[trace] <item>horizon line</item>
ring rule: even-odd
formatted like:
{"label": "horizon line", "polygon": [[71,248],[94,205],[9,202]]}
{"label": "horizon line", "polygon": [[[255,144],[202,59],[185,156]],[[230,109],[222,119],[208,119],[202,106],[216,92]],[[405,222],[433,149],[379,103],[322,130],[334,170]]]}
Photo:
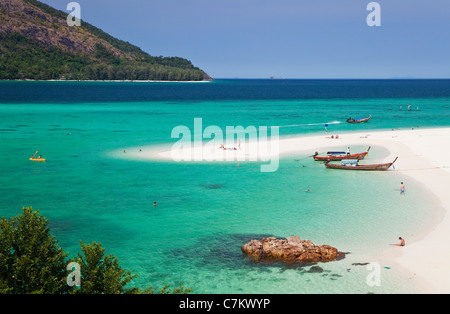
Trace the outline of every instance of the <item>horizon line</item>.
{"label": "horizon line", "polygon": [[325,78],[327,77],[321,78],[308,78],[274,77],[273,78],[269,77],[213,77],[214,80],[238,79],[247,80],[304,80],[450,80],[450,77],[445,77],[441,78],[437,77],[436,78],[430,77],[431,78],[409,77],[401,77],[379,78]]}

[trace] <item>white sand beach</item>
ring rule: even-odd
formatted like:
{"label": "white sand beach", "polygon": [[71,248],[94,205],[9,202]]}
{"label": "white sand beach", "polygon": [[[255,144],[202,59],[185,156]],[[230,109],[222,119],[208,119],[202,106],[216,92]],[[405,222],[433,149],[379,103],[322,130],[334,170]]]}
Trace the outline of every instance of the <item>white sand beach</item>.
{"label": "white sand beach", "polygon": [[[260,160],[267,160],[278,154],[280,157],[295,154],[299,156],[308,156],[321,149],[343,148],[356,145],[385,147],[390,153],[385,160],[376,161],[376,163],[391,162],[398,156],[394,169],[390,169],[420,183],[438,198],[441,203],[443,211],[436,210],[436,216],[437,222],[433,229],[414,239],[406,239],[406,246],[402,247],[387,244],[386,250],[380,258],[403,268],[409,278],[426,293],[450,293],[450,183],[450,128],[438,128],[422,129],[416,128],[407,130],[369,131],[339,134],[339,139],[330,139],[331,135],[300,136],[289,138],[283,138],[272,144],[272,150],[268,150],[259,156]],[[251,144],[244,143],[241,148],[236,150],[230,149],[226,150],[220,149],[216,146],[208,149],[197,147],[186,153],[190,156],[201,153],[204,160],[234,160],[238,162],[250,156],[249,151]],[[163,159],[170,160],[174,155],[169,146],[157,149],[143,149],[140,153],[138,149],[130,149],[129,153],[140,159]]]}

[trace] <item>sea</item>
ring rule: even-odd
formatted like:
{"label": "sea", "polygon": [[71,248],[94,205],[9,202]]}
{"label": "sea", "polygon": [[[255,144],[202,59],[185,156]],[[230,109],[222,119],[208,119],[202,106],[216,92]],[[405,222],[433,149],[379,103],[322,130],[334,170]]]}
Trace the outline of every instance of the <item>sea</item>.
{"label": "sea", "polygon": [[[177,141],[171,134],[178,125],[194,129],[194,119],[201,118],[204,129],[211,124],[224,129],[228,126],[279,126],[279,137],[344,134],[350,132],[374,132],[380,130],[450,127],[450,80],[308,80],[274,79],[219,79],[210,82],[48,82],[28,81],[0,82],[0,140],[3,160],[0,164],[0,217],[10,218],[20,214],[23,206],[31,206],[48,219],[51,233],[71,259],[80,251],[80,243],[101,243],[107,253],[117,257],[123,269],[138,275],[128,286],[145,289],[150,286],[157,289],[165,286],[191,288],[198,294],[267,294],[416,293],[421,291],[399,265],[391,265],[378,258],[403,236],[407,240],[425,233],[435,222],[433,218],[439,206],[433,195],[424,187],[392,169],[386,172],[350,172],[330,171],[310,157],[314,152],[282,157],[275,172],[261,172],[259,161],[223,162],[180,162],[164,160],[125,158],[122,151],[139,147],[145,149],[171,145]],[[326,263],[295,265],[252,261],[242,254],[241,246],[250,240],[270,236],[282,238],[296,235],[317,244],[328,244],[347,254],[343,260]],[[368,159],[374,161],[381,160],[389,154],[383,147],[372,147]],[[347,117],[364,118],[370,116],[370,123],[346,124]],[[28,159],[37,151],[46,162],[33,162]],[[400,181],[405,181],[407,188],[405,195],[399,193]],[[351,149],[364,151],[368,148],[362,145]]]}

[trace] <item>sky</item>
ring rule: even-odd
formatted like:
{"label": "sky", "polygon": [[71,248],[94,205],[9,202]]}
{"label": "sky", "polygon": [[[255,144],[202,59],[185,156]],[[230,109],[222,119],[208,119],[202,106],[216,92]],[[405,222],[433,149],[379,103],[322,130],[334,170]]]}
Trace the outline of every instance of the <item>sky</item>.
{"label": "sky", "polygon": [[[80,5],[82,19],[116,37],[134,44],[153,56],[179,56],[187,59],[214,78],[267,78],[271,77],[324,79],[349,78],[450,78],[450,0],[379,0],[381,25],[369,27],[367,23],[369,0],[76,0]],[[39,0],[68,13],[67,4],[72,0]]]}

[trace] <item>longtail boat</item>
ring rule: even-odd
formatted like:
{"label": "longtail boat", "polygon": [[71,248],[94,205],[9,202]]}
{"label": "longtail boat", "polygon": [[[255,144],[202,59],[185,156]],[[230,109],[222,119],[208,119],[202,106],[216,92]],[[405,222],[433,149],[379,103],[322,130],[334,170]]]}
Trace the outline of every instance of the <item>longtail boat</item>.
{"label": "longtail boat", "polygon": [[340,165],[338,164],[331,164],[327,161],[326,163],[325,161],[325,167],[329,169],[355,170],[379,171],[385,171],[389,169],[395,162],[398,158],[397,156],[393,162],[389,163],[378,164],[360,165],[358,164],[358,160],[343,160]]}
{"label": "longtail boat", "polygon": [[315,161],[339,161],[347,159],[352,159],[361,160],[365,158],[368,154],[369,151],[371,147],[370,146],[366,152],[365,152],[354,154],[348,154],[345,152],[327,152],[327,156],[318,156],[318,155],[317,151],[315,155],[313,155]]}
{"label": "longtail boat", "polygon": [[362,118],[364,119],[359,118],[353,119],[355,118],[349,118],[345,121],[348,123],[362,123],[367,122],[371,119],[371,115],[367,118]]}

